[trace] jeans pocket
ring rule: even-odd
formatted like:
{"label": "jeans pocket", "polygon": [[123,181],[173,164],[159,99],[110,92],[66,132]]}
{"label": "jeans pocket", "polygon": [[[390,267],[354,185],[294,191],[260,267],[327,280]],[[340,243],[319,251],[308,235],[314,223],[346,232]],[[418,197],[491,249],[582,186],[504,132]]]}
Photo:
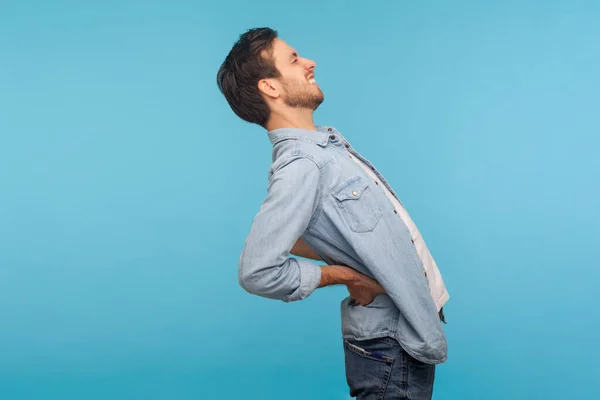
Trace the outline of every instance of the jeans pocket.
{"label": "jeans pocket", "polygon": [[384,397],[390,376],[394,360],[389,354],[381,349],[383,343],[379,343],[372,348],[366,344],[375,343],[372,341],[356,342],[352,343],[348,340],[344,340],[345,365],[346,369],[346,378],[350,391],[351,396],[359,396],[358,399],[371,400],[381,399]]}

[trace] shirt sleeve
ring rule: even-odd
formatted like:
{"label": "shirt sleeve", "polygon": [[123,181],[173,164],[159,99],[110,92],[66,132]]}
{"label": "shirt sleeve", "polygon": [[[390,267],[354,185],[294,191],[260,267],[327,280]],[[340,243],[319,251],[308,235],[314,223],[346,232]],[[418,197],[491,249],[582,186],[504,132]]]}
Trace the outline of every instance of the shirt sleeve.
{"label": "shirt sleeve", "polygon": [[316,164],[309,159],[297,158],[276,169],[269,179],[268,194],[253,221],[251,229],[240,257],[238,275],[240,285],[247,291],[253,294],[287,302],[305,299],[319,286],[321,277],[320,266],[302,259],[290,258],[290,251],[297,240],[305,231],[318,205],[317,195],[320,172]]}

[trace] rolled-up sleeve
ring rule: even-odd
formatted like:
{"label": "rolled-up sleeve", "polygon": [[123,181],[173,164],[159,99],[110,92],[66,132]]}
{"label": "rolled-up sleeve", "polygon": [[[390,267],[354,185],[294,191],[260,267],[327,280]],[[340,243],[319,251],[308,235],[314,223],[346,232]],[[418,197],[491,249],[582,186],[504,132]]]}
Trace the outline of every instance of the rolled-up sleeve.
{"label": "rolled-up sleeve", "polygon": [[253,294],[287,302],[305,299],[319,286],[321,277],[320,266],[303,259],[290,258],[290,251],[297,240],[304,232],[318,206],[318,186],[320,174],[318,166],[311,160],[304,158],[296,158],[275,169],[270,177],[267,196],[254,219],[239,261],[239,283],[247,291]]}

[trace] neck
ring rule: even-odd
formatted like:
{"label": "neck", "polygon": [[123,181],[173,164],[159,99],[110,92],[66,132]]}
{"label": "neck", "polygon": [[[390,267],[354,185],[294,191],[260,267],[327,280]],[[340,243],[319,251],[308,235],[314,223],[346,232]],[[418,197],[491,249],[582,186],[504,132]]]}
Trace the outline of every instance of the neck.
{"label": "neck", "polygon": [[276,112],[272,112],[271,116],[265,127],[268,131],[283,128],[296,128],[310,130],[317,130],[313,121],[313,110],[302,108],[297,108],[292,110],[286,110],[285,114]]}

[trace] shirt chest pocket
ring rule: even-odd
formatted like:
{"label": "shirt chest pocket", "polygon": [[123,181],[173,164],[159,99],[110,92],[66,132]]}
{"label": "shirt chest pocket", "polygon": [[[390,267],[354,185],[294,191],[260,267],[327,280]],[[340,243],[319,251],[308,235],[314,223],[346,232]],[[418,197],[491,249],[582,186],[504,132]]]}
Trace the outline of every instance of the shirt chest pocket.
{"label": "shirt chest pocket", "polygon": [[375,229],[382,215],[381,205],[377,195],[373,192],[374,188],[361,176],[355,176],[345,181],[334,189],[331,193],[334,199],[335,204],[339,208],[341,217],[345,220],[351,230],[358,233],[369,232]]}

